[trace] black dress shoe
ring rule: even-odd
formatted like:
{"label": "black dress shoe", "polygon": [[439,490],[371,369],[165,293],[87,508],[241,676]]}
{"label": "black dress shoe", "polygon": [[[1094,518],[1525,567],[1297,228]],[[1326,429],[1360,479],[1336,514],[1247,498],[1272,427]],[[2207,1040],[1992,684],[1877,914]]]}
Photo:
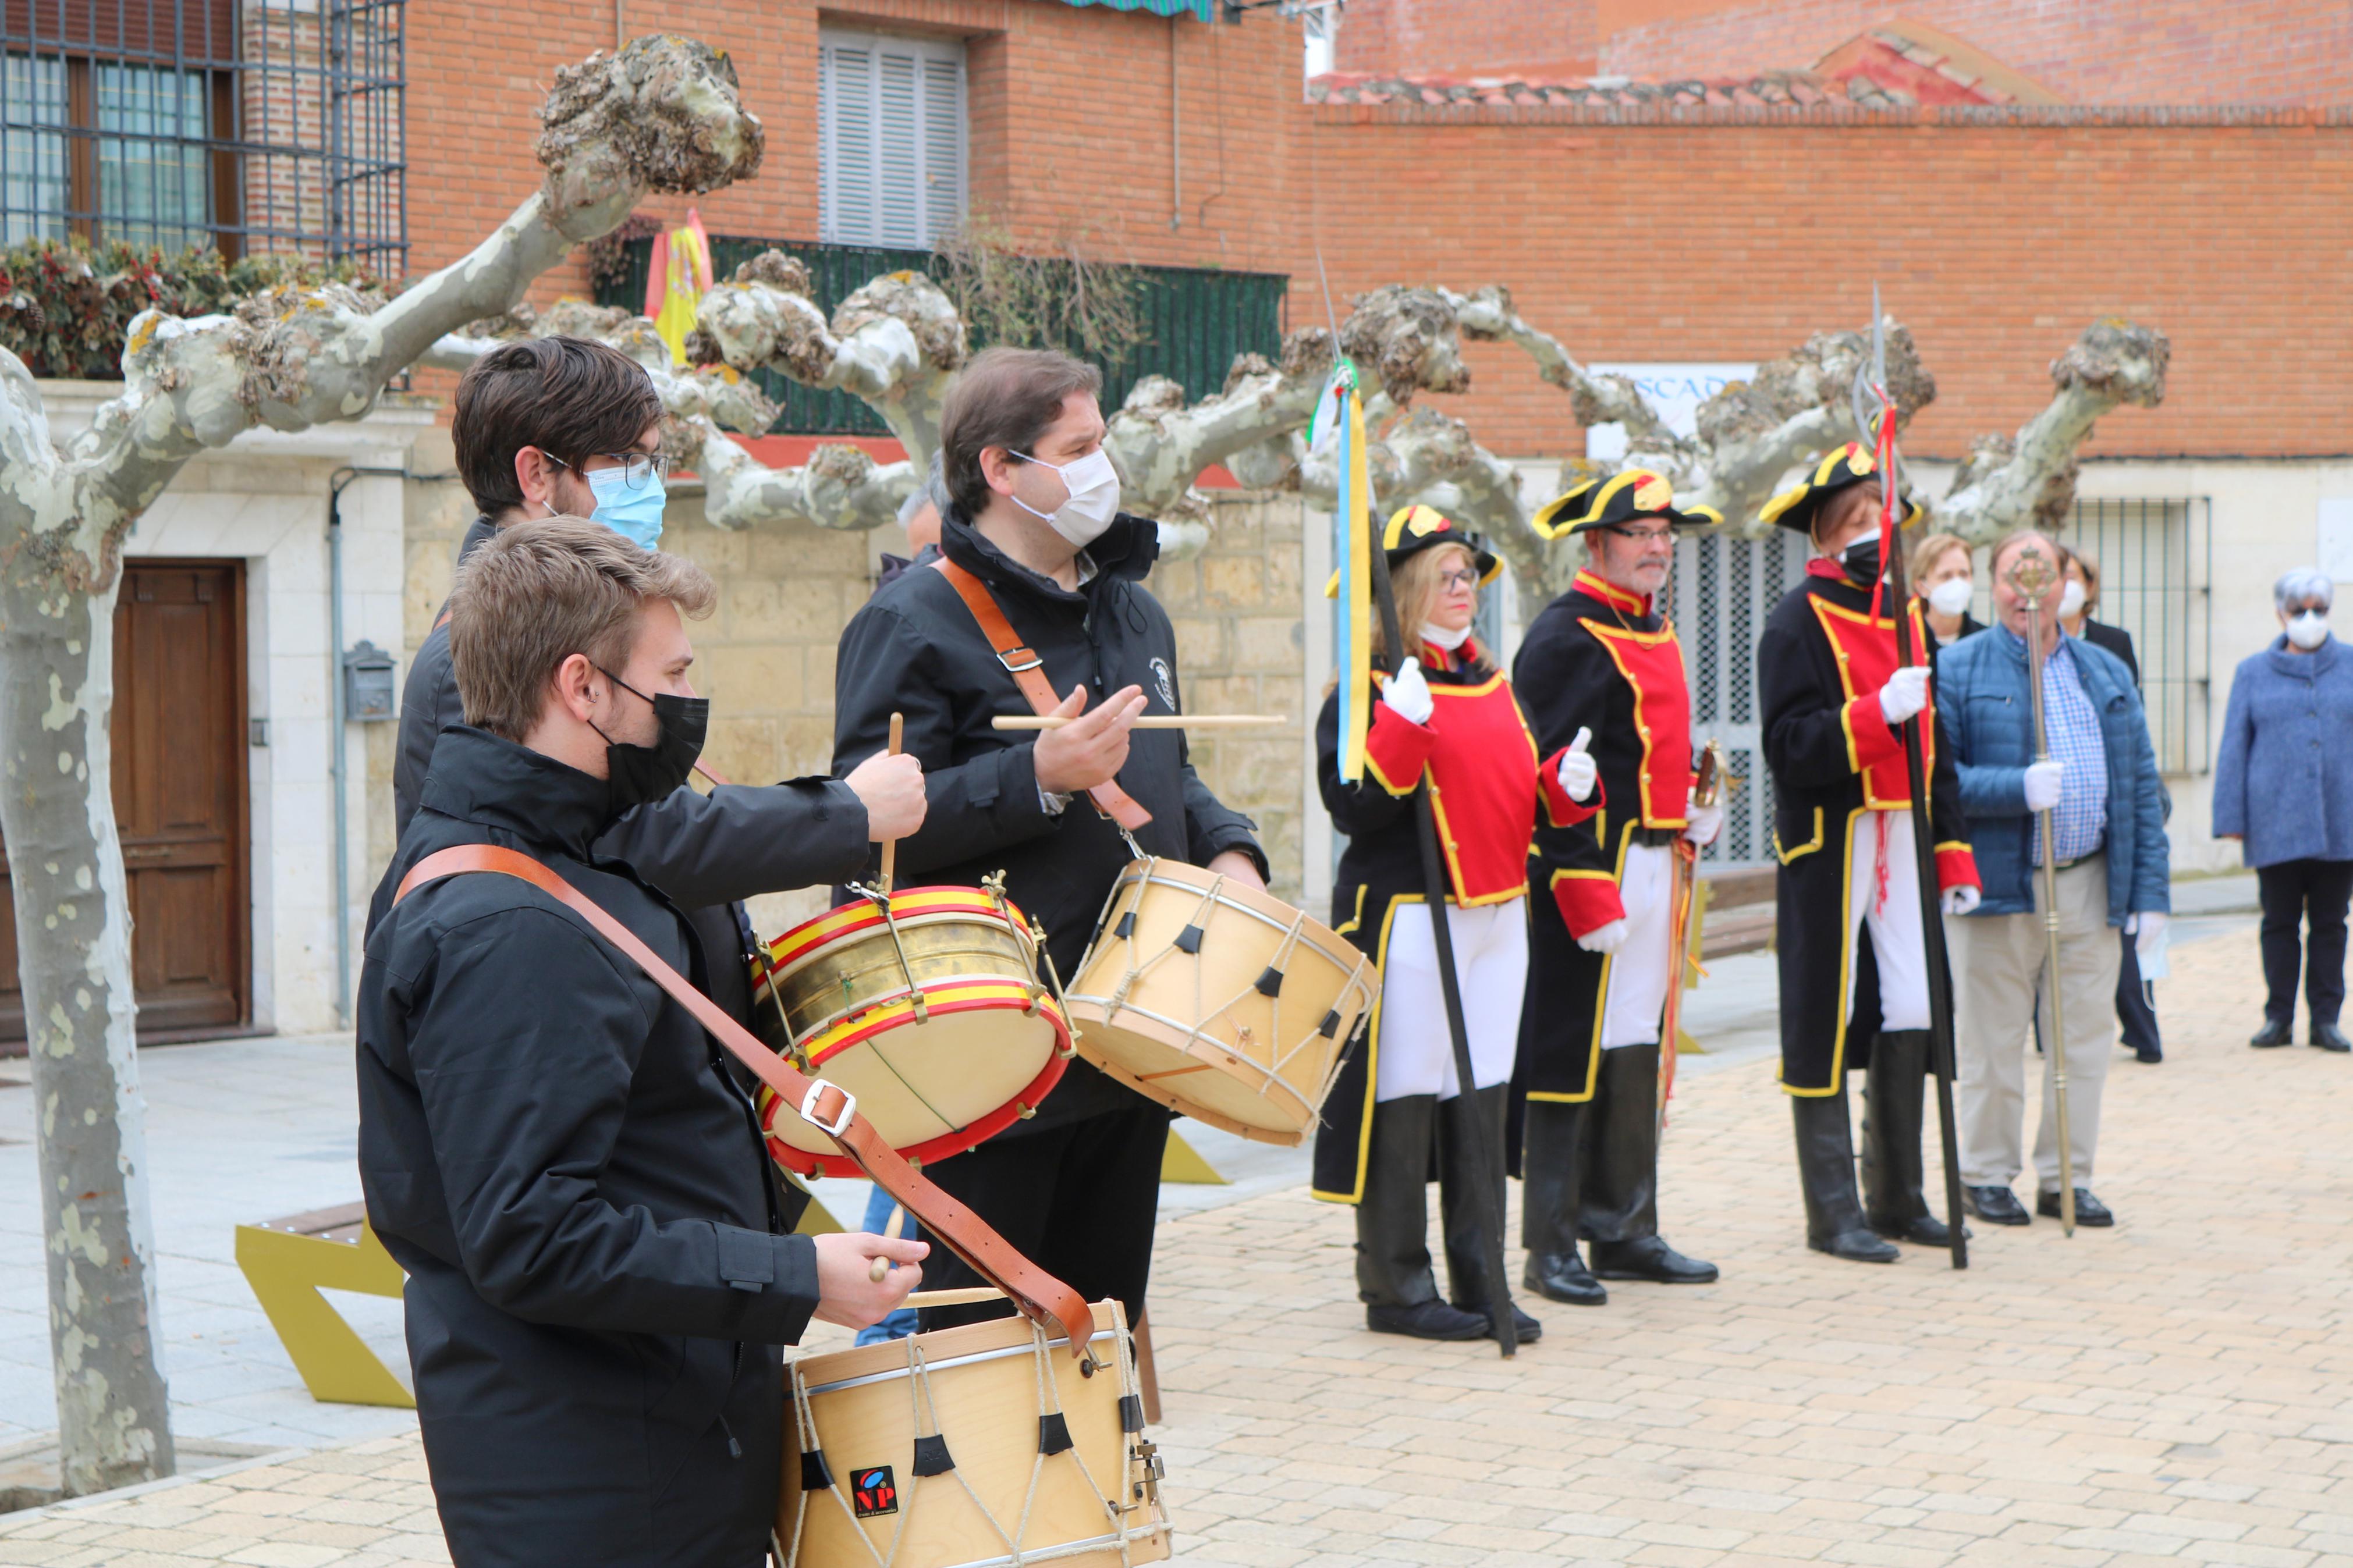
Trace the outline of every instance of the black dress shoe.
{"label": "black dress shoe", "polygon": [[1368,1304],[1366,1310],[1367,1328],[1372,1331],[1404,1335],[1427,1340],[1453,1342],[1477,1340],[1487,1336],[1490,1327],[1484,1315],[1467,1312],[1446,1302],[1434,1299],[1408,1307]]}
{"label": "black dress shoe", "polygon": [[2161,1048],[2136,1049],[2134,1060],[2143,1064],[2158,1064],[2164,1059]]}
{"label": "black dress shoe", "polygon": [[[2114,1214],[2087,1189],[2079,1186],[2074,1189],[2075,1225],[2085,1227],[2109,1227],[2115,1225]],[[2038,1193],[2036,1212],[2044,1217],[2061,1217],[2060,1194],[2055,1191]]]}
{"label": "black dress shoe", "polygon": [[[1514,1302],[1512,1310],[1517,1342],[1523,1344],[1533,1342],[1540,1339],[1543,1331],[1542,1323],[1522,1310]],[[1463,1307],[1459,1309],[1475,1318],[1482,1326],[1482,1337],[1492,1338],[1492,1328],[1488,1322],[1488,1309],[1483,1304],[1473,1307]]]}
{"label": "black dress shoe", "polygon": [[1901,1258],[1900,1249],[1867,1228],[1841,1231],[1826,1237],[1808,1237],[1808,1247],[1844,1260],[1874,1263],[1894,1263]]}
{"label": "black dress shoe", "polygon": [[1601,1279],[1641,1280],[1672,1284],[1704,1284],[1717,1281],[1720,1272],[1715,1265],[1683,1256],[1656,1235],[1619,1242],[1592,1241],[1593,1272]]}
{"label": "black dress shoe", "polygon": [[2031,1224],[2031,1217],[2009,1186],[1971,1186],[1964,1189],[1966,1205],[1970,1213],[1989,1223],[2005,1226],[2024,1226]]}
{"label": "black dress shoe", "polygon": [[2335,1022],[2324,1023],[2315,1022],[2311,1026],[2311,1045],[2323,1050],[2338,1053],[2353,1052],[2353,1040],[2349,1040]]}
{"label": "black dress shoe", "polygon": [[2292,1043],[2292,1026],[2289,1021],[2267,1017],[2263,1025],[2248,1041],[2252,1047],[2263,1048],[2287,1046]]}
{"label": "black dress shoe", "polygon": [[1608,1292],[1574,1251],[1565,1257],[1530,1257],[1523,1277],[1524,1289],[1556,1302],[1582,1306],[1606,1305]]}
{"label": "black dress shoe", "polygon": [[[1874,1217],[1868,1222],[1872,1230],[1882,1237],[1933,1247],[1949,1247],[1951,1244],[1950,1230],[1944,1222],[1930,1215],[1923,1215],[1905,1221],[1888,1222]],[[1974,1235],[1964,1228],[1965,1237]]]}

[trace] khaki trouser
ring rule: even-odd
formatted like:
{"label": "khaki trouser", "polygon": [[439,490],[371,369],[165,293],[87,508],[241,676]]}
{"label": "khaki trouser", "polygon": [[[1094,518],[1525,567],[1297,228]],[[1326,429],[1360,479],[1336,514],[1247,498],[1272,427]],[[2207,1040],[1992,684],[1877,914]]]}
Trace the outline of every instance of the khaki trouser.
{"label": "khaki trouser", "polygon": [[[2057,1048],[2043,988],[2046,955],[2040,871],[2031,881],[2035,909],[2031,914],[1947,918],[1946,927],[1957,994],[1957,1112],[1963,1183],[1972,1186],[2009,1185],[2021,1173],[2025,1067],[2032,1047],[2029,1025],[2038,1009],[2045,1051],[2042,1119],[2033,1151],[2040,1192],[2056,1193],[2061,1185],[2053,1075]],[[2103,855],[2057,872],[2061,998],[2068,1037],[2065,1044],[2073,1184],[2086,1188],[2092,1182],[2103,1089],[2117,1027],[2113,1001],[2122,954],[2108,922],[2107,862]]]}

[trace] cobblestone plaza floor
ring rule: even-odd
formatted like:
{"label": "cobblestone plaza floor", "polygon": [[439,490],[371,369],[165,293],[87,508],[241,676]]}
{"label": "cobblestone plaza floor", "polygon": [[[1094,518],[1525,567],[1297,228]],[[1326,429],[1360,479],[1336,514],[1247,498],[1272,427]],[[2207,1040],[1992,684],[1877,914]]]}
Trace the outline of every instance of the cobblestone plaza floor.
{"label": "cobblestone plaza floor", "polygon": [[[1342,1563],[1986,1564],[2353,1563],[2353,1341],[2346,1301],[2353,1254],[2353,1062],[2302,1047],[2257,1053],[2243,1045],[2261,1011],[2254,932],[2243,927],[2175,949],[2175,976],[2159,986],[2169,1059],[2147,1068],[2119,1054],[2110,1079],[2097,1190],[2121,1216],[2115,1231],[1978,1227],[1970,1271],[1919,1248],[1887,1268],[1840,1263],[1803,1248],[1787,1113],[1767,1062],[1752,1056],[1688,1078],[1679,1092],[1665,1160],[1663,1213],[1672,1240],[1723,1265],[1723,1282],[1702,1289],[1620,1285],[1599,1311],[1530,1302],[1547,1331],[1508,1363],[1488,1344],[1431,1345],[1366,1334],[1350,1279],[1350,1217],[1283,1182],[1164,1219],[1152,1301],[1179,1556],[1198,1563],[1335,1568]],[[226,1474],[0,1519],[0,1564],[349,1566],[446,1561],[412,1426],[295,1447]],[[256,1403],[257,1419],[290,1432],[299,1409]]]}

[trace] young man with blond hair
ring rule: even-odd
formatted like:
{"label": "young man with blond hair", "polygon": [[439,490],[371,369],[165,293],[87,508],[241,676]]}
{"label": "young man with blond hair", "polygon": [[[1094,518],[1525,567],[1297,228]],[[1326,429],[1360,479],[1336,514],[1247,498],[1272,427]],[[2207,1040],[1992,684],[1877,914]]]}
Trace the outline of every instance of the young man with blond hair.
{"label": "young man with blond hair", "polygon": [[371,1225],[406,1272],[406,1324],[426,1458],[454,1563],[754,1564],[762,1561],[778,1489],[783,1399],[777,1346],[797,1342],[811,1316],[861,1326],[897,1306],[922,1274],[910,1266],[870,1280],[871,1258],[914,1264],[926,1247],[868,1235],[792,1236],[749,1100],[693,1018],[576,916],[517,878],[452,876],[397,896],[403,878],[432,853],[461,845],[495,845],[537,859],[625,925],[674,968],[700,981],[710,962],[681,910],[623,863],[594,849],[618,814],[674,789],[693,752],[670,739],[700,716],[685,619],[709,613],[714,586],[693,563],[638,548],[599,523],[562,517],[505,526],[467,558],[453,593],[450,647],[465,721],[440,733],[417,804],[375,899],[358,1002],[359,1163]]}

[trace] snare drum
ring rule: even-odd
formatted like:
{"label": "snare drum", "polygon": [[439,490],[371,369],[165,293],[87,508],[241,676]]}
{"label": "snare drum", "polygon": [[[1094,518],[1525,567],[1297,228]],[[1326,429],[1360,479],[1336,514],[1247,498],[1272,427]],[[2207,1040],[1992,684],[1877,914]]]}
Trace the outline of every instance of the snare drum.
{"label": "snare drum", "polygon": [[[757,955],[753,973],[755,1030],[771,1047],[845,1090],[894,1150],[914,1161],[934,1161],[971,1148],[1031,1111],[1060,1079],[1071,1048],[1069,1024],[1039,977],[1036,942],[1018,908],[987,889],[940,887],[904,889],[891,895],[887,910],[868,898],[839,908],[776,937]],[[859,1175],[829,1139],[764,1086],[757,1096],[761,1123],[773,1157],[797,1174]]]}
{"label": "snare drum", "polygon": [[1082,1056],[1128,1088],[1208,1124],[1256,1141],[1297,1146],[1312,1131],[1336,1073],[1340,1053],[1378,992],[1378,972],[1362,952],[1327,927],[1269,895],[1189,864],[1155,858],[1131,862],[1114,884],[1092,945],[1065,994]]}
{"label": "snare drum", "polygon": [[968,1564],[1051,1561],[1083,1567],[1165,1560],[1170,1553],[1170,1528],[1159,1496],[1160,1459],[1142,1434],[1142,1407],[1122,1307],[1109,1300],[1093,1305],[1092,1375],[1087,1375],[1064,1345],[1024,1318],[997,1319],[793,1362],[776,1533],[784,1568],[962,1568]]}

